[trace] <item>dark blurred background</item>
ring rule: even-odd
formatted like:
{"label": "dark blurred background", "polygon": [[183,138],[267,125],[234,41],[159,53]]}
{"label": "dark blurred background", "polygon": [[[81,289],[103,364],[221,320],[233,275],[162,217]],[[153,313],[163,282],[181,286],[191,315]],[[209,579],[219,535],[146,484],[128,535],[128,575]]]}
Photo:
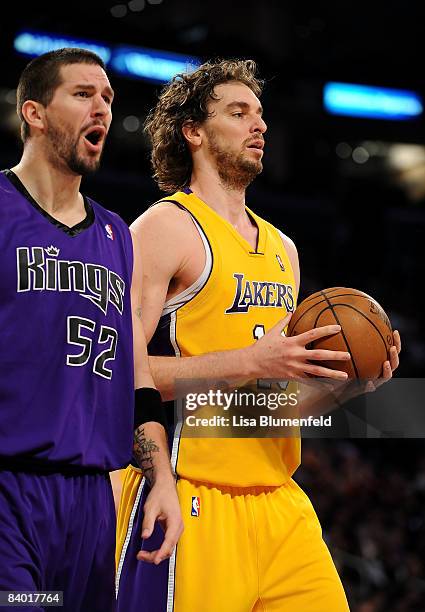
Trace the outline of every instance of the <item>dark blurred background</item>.
{"label": "dark blurred background", "polygon": [[[295,240],[299,251],[302,275],[301,298],[324,287],[341,286],[355,287],[373,295],[379,301],[402,336],[403,350],[397,377],[423,377],[425,356],[424,311],[419,298],[420,286],[425,274],[425,178],[424,115],[405,121],[343,117],[325,112],[322,99],[323,86],[328,80],[413,90],[425,99],[425,85],[423,77],[424,36],[423,1],[300,2],[238,0],[203,3],[192,0],[132,0],[127,3],[104,1],[63,3],[39,2],[31,8],[12,2],[3,7],[0,44],[0,165],[7,168],[17,162],[21,149],[14,109],[14,90],[21,70],[30,58],[15,52],[13,42],[18,33],[28,30],[103,42],[111,46],[128,45],[180,53],[204,59],[215,57],[245,57],[257,60],[266,83],[262,101],[268,126],[263,173],[249,189],[248,204]],[[346,586],[352,609],[360,612],[425,610],[424,534],[425,466],[421,440],[307,440],[304,444],[304,465],[296,476],[312,498]],[[141,128],[148,109],[154,104],[161,84],[119,76],[111,70],[110,75],[116,94],[113,123],[101,171],[83,183],[86,192],[130,222],[161,195],[150,177],[149,150]]]}

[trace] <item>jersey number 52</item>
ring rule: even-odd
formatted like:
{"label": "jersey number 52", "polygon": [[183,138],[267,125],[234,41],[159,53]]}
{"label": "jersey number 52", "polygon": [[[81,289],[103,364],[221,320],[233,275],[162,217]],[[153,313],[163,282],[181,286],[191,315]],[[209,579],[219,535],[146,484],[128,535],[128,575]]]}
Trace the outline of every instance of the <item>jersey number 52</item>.
{"label": "jersey number 52", "polygon": [[96,326],[96,322],[86,318],[72,316],[68,316],[67,321],[67,343],[81,348],[80,352],[75,354],[67,355],[66,360],[67,365],[72,366],[85,366],[90,359],[92,353],[93,341],[97,336],[97,344],[101,344],[106,345],[106,348],[98,353],[94,360],[92,370],[96,374],[102,377],[110,380],[112,377],[112,369],[106,366],[106,363],[115,359],[118,337],[118,333],[114,328],[102,325],[100,327],[99,334],[95,333]]}

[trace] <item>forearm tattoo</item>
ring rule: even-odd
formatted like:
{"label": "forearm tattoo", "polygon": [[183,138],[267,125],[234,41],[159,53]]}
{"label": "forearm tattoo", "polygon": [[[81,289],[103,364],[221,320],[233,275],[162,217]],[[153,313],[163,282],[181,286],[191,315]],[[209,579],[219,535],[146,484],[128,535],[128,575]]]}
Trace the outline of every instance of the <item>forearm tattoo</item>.
{"label": "forearm tattoo", "polygon": [[158,453],[160,449],[156,443],[151,439],[147,440],[146,437],[143,424],[134,431],[134,437],[133,452],[139,466],[142,470],[145,478],[150,486],[152,486],[154,481],[154,453]]}

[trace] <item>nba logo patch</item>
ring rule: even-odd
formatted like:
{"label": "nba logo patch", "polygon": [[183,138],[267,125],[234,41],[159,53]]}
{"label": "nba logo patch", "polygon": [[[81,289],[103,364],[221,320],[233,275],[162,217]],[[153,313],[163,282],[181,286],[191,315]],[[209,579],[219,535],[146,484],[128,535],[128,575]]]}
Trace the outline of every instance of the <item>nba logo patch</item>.
{"label": "nba logo patch", "polygon": [[107,238],[114,240],[114,234],[112,228],[112,227],[110,224],[106,224],[105,227]]}
{"label": "nba logo patch", "polygon": [[191,516],[199,517],[200,515],[200,497],[194,496],[192,496]]}

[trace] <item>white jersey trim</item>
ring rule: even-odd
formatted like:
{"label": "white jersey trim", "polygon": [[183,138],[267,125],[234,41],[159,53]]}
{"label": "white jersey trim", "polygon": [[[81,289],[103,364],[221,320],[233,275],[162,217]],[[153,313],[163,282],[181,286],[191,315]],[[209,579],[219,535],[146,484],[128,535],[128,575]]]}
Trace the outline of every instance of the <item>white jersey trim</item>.
{"label": "white jersey trim", "polygon": [[206,283],[211,273],[213,260],[212,255],[211,248],[204,232],[195,218],[191,214],[191,217],[198,231],[204,245],[206,260],[204,268],[201,274],[193,284],[180,293],[166,301],[161,315],[163,316],[178,309],[191,300],[198,293],[199,293]]}
{"label": "white jersey trim", "polygon": [[145,477],[143,477],[140,482],[139,487],[137,492],[132,510],[130,516],[128,524],[126,536],[123,544],[117,569],[116,574],[115,587],[116,595],[116,599],[118,596],[119,588],[119,584],[123,566],[128,546],[131,538],[135,516],[138,508],[143,489],[145,482]]}
{"label": "white jersey trim", "polygon": [[[174,473],[176,470],[179,448],[181,437],[181,432],[183,425],[181,400],[175,400],[176,406],[176,424],[171,452],[170,462]],[[178,544],[177,544],[169,560],[167,594],[167,612],[173,612],[174,608],[175,582],[175,577],[176,557]],[[175,352],[175,356],[181,356],[176,337],[176,313],[175,311],[170,314],[170,340]],[[207,267],[206,265],[204,272]]]}

